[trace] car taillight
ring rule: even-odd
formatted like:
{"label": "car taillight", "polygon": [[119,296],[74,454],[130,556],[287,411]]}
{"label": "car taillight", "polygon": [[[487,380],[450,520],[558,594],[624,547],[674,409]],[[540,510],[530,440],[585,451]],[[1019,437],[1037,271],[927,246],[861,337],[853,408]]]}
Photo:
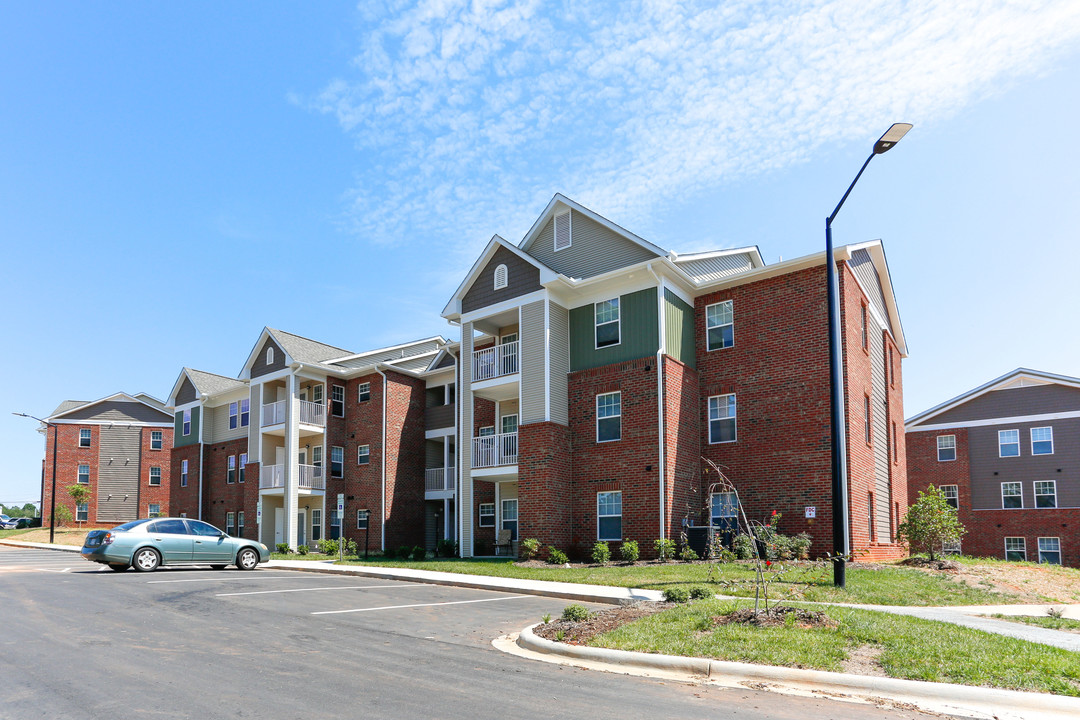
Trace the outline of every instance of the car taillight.
{"label": "car taillight", "polygon": [[115,539],[113,534],[111,532],[105,534],[101,541],[101,544],[104,545],[110,544]]}

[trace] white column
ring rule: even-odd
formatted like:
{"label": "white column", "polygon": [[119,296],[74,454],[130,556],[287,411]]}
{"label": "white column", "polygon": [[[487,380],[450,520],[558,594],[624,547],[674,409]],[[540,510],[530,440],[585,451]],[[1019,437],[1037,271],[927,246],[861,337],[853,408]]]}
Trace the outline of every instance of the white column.
{"label": "white column", "polygon": [[287,379],[285,437],[285,457],[284,470],[285,484],[284,493],[286,541],[292,549],[296,550],[298,539],[297,517],[298,513],[298,494],[299,480],[298,473],[299,451],[298,445],[299,391],[299,383],[296,374],[291,372]]}

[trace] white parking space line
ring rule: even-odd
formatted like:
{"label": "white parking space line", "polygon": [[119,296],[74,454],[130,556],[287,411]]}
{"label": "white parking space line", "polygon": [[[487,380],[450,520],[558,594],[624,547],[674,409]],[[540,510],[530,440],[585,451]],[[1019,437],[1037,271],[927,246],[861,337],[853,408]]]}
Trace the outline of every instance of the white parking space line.
{"label": "white parking space line", "polygon": [[287,579],[298,579],[294,576],[263,576],[251,577],[246,575],[241,577],[219,574],[219,571],[214,571],[215,575],[208,577],[186,579],[170,580],[155,580],[147,581],[147,584],[182,583],[191,582],[204,582],[220,580],[264,580]]}
{"label": "white parking space line", "polygon": [[257,591],[230,593],[220,593],[215,596],[219,597],[269,594],[323,591],[360,589],[366,590],[371,589],[403,588],[408,587],[425,587],[425,584],[396,584],[392,585],[356,586],[321,587],[293,589]]}
{"label": "white parking space line", "polygon": [[427,603],[353,609],[311,612],[312,615],[340,614],[383,610],[406,609],[411,608],[479,603],[484,602],[489,602],[536,597],[531,595],[518,595],[495,598],[490,598],[474,600],[453,601],[432,603]]}

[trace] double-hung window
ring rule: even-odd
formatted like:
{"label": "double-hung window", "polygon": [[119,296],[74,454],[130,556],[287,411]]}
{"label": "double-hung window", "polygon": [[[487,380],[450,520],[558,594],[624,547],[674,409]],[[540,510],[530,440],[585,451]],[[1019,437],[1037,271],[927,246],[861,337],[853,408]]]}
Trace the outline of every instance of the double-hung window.
{"label": "double-hung window", "polygon": [[163,432],[159,430],[153,430],[151,433],[151,437],[150,450],[161,450],[163,447]]}
{"label": "double-hung window", "polygon": [[871,406],[870,396],[864,396],[864,439],[866,444],[872,444],[872,429]]}
{"label": "double-hung window", "polygon": [[229,429],[235,429],[238,427],[239,419],[239,405],[236,401],[229,404]]}
{"label": "double-hung window", "polygon": [[1061,565],[1061,559],[1060,538],[1056,537],[1040,537],[1038,540],[1038,562]]}
{"label": "double-hung window", "polygon": [[959,509],[958,490],[958,485],[941,485],[939,489],[941,490],[948,505],[957,510]]}
{"label": "double-hung window", "polygon": [[369,526],[370,511],[366,509],[357,509],[357,519],[356,528],[359,530],[367,530]]}
{"label": "double-hung window", "polygon": [[596,396],[597,420],[597,429],[596,434],[597,442],[604,442],[617,441],[621,439],[621,392],[616,392],[600,394]]}
{"label": "double-hung window", "polygon": [[82,448],[89,448],[91,445],[91,430],[87,428],[84,428],[79,430],[79,442],[78,446]]}
{"label": "double-hung window", "polygon": [[622,539],[622,520],[621,491],[597,492],[597,539],[601,541],[618,541]]}
{"label": "double-hung window", "polygon": [[1005,537],[1005,559],[1008,561],[1026,561],[1026,539],[1023,537]]}
{"label": "double-hung window", "polygon": [[479,515],[478,526],[481,527],[494,527],[495,509],[494,503],[480,503],[478,510]]}
{"label": "double-hung window", "polygon": [[733,442],[737,441],[736,422],[737,407],[735,393],[709,397],[708,402],[708,421],[709,443],[713,444]]}
{"label": "double-hung window", "polygon": [[595,345],[597,349],[620,344],[620,298],[608,300],[596,303],[594,307],[595,317]]}
{"label": "double-hung window", "polygon": [[235,483],[236,477],[236,455],[229,455],[227,459],[227,484],[231,484]]}
{"label": "double-hung window", "polygon": [[343,477],[344,452],[344,448],[339,446],[331,446],[331,452],[330,465],[331,473],[331,477],[338,478]]}
{"label": "double-hung window", "polygon": [[371,386],[369,382],[358,384],[358,402],[366,402],[370,400],[371,394]]}
{"label": "double-hung window", "polygon": [[1053,454],[1054,450],[1053,443],[1053,429],[1051,425],[1046,427],[1041,427],[1031,428],[1030,432],[1031,442],[1031,451],[1032,455],[1048,455]]}
{"label": "double-hung window", "polygon": [[502,512],[501,521],[501,529],[511,531],[511,540],[518,540],[518,499],[507,499],[501,501],[501,508]]}
{"label": "double-hung window", "polygon": [[710,495],[710,512],[712,526],[727,530],[733,530],[737,528],[738,506],[738,499],[735,492],[717,492]]}
{"label": "double-hung window", "polygon": [[250,399],[242,399],[239,404],[239,422],[241,427],[245,427],[249,426],[250,418]]}
{"label": "double-hung window", "polygon": [[369,464],[370,454],[370,445],[358,445],[357,463],[360,465],[364,465]]}
{"label": "double-hung window", "polygon": [[331,390],[331,414],[336,417],[344,417],[345,413],[345,387],[340,385],[332,385]]}
{"label": "double-hung window", "polygon": [[153,518],[160,516],[160,503],[149,503],[148,506],[148,517]]}
{"label": "double-hung window", "polygon": [[191,434],[191,430],[192,412],[190,408],[182,411],[182,436],[188,436]]}
{"label": "double-hung window", "polygon": [[181,463],[181,474],[180,483],[181,487],[188,487],[189,467],[189,461],[185,458]]}
{"label": "double-hung window", "polygon": [[1035,505],[1036,508],[1056,508],[1056,481],[1035,481],[1034,485]]}
{"label": "double-hung window", "polygon": [[90,469],[89,465],[83,464],[78,465],[77,484],[89,484],[90,480]]}
{"label": "double-hung window", "polygon": [[226,534],[231,535],[235,535],[235,512],[228,512],[226,515]]}
{"label": "double-hung window", "polygon": [[80,503],[76,505],[76,521],[81,522],[88,522],[88,503]]}
{"label": "double-hung window", "polygon": [[150,486],[161,486],[161,467],[151,467],[149,470],[149,482],[148,480]]}
{"label": "double-hung window", "polygon": [[238,511],[237,514],[237,531],[238,537],[243,537],[244,533],[245,523],[244,515],[244,511]]}
{"label": "double-hung window", "polygon": [[1015,509],[1023,507],[1022,492],[1021,482],[1001,482],[1002,506],[1005,509]]}
{"label": "double-hung window", "polygon": [[321,529],[322,525],[322,509],[311,509],[311,536],[313,541],[320,541],[322,537]]}
{"label": "double-hung window", "polygon": [[706,311],[707,350],[711,351],[733,346],[733,301],[729,300],[707,306]]}
{"label": "double-hung window", "polygon": [[1019,430],[1002,430],[998,432],[999,452],[999,457],[1017,457],[1020,455]]}
{"label": "double-hung window", "polygon": [[245,452],[239,455],[238,479],[238,483],[245,483],[245,478],[246,470],[245,468],[248,461],[248,456]]}
{"label": "double-hung window", "polygon": [[937,437],[937,458],[939,462],[947,462],[956,460],[956,440],[955,435],[943,435]]}

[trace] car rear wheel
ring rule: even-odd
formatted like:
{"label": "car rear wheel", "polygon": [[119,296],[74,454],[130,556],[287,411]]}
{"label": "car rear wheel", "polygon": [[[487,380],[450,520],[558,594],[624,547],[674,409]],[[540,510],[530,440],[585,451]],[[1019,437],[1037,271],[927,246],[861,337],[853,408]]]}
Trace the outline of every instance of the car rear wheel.
{"label": "car rear wheel", "polygon": [[141,572],[148,572],[156,570],[160,563],[160,556],[153,548],[142,548],[136,552],[133,562],[135,569]]}
{"label": "car rear wheel", "polygon": [[259,560],[259,555],[253,548],[244,548],[238,552],[236,566],[241,570],[254,570],[258,564]]}
{"label": "car rear wheel", "polygon": [[125,563],[111,563],[107,566],[112,570],[118,572],[122,572],[127,570],[130,566]]}

